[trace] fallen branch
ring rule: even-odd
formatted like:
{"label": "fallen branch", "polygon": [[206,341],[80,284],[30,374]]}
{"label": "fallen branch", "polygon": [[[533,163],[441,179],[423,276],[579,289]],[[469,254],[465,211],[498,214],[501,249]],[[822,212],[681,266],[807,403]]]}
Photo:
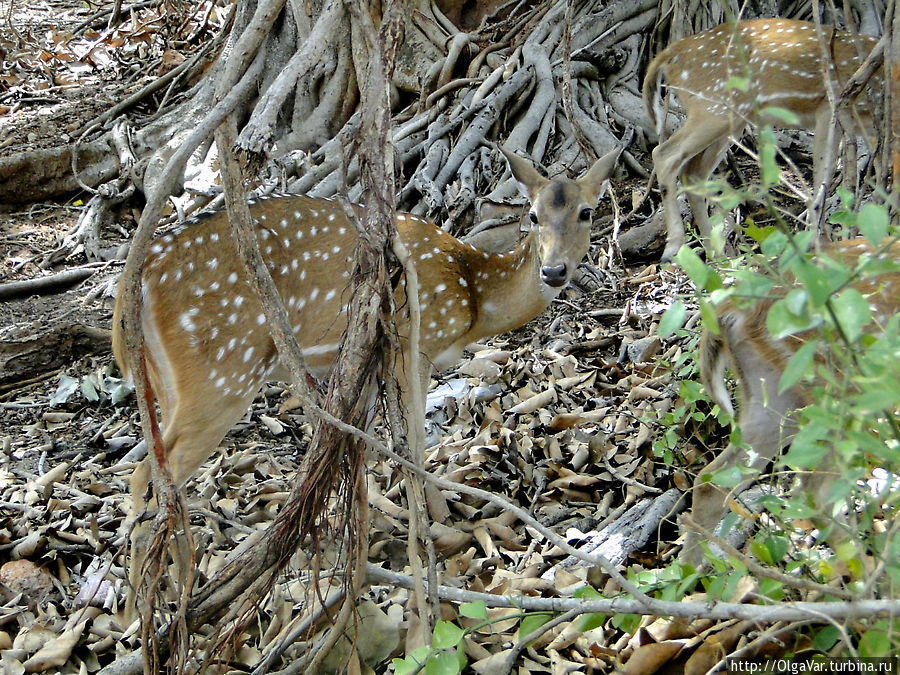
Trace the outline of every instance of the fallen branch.
{"label": "fallen branch", "polygon": [[54,294],[66,289],[89,278],[102,269],[106,267],[105,263],[90,263],[85,265],[68,269],[59,273],[37,278],[0,284],[0,301],[4,301],[27,296]]}
{"label": "fallen branch", "polygon": [[[774,605],[759,605],[727,602],[668,601],[653,599],[646,602],[623,597],[596,599],[499,595],[473,591],[442,585],[436,589],[441,600],[464,603],[482,601],[487,607],[502,608],[515,608],[530,612],[549,612],[560,613],[575,610],[579,613],[634,614],[656,616],[682,617],[692,619],[730,620],[737,619],[768,623],[776,621],[804,621],[813,620],[824,623],[834,620],[861,619],[893,616],[900,612],[900,599],[814,602],[780,602]],[[371,563],[366,566],[367,581],[411,590],[414,582],[411,577],[387,570]]]}

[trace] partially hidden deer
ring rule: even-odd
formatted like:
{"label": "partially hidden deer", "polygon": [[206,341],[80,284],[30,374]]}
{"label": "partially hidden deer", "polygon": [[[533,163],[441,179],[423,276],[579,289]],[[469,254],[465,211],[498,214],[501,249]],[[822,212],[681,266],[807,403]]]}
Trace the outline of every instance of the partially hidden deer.
{"label": "partially hidden deer", "polygon": [[[144,335],[148,375],[161,412],[165,462],[177,486],[183,484],[210,455],[248,408],[265,380],[285,379],[262,309],[247,279],[231,238],[226,212],[206,213],[154,241],[143,266],[141,324]],[[419,283],[421,363],[427,372],[409,375],[427,380],[428,373],[454,365],[470,342],[515,329],[540,314],[561,291],[588,252],[593,211],[617,163],[619,148],[599,159],[581,179],[545,178],[526,160],[502,150],[522,192],[529,198],[532,229],[511,252],[491,254],[458,240],[433,223],[409,214],[397,214],[397,233],[411,253]],[[262,254],[278,288],[310,372],[317,377],[327,376],[345,329],[350,277],[358,235],[338,201],[300,196],[279,196],[257,199],[250,208]],[[113,315],[113,351],[120,366],[125,365],[121,291]],[[135,470],[131,481],[134,504],[140,509],[150,476],[146,459]],[[403,350],[408,350],[409,316],[398,308],[396,320]],[[405,309],[405,279],[396,290],[396,307]],[[409,393],[409,382],[400,382],[401,395]],[[400,362],[410,362],[408,353]]]}
{"label": "partially hidden deer", "polygon": [[[769,331],[766,323],[769,309],[790,290],[790,286],[774,290],[769,296],[745,308],[730,298],[716,309],[719,333],[703,329],[698,356],[701,380],[708,395],[725,412],[734,415],[733,401],[724,379],[729,368],[737,382],[739,409],[736,423],[741,431],[741,446],[731,444],[698,474],[692,493],[691,519],[708,533],[714,532],[729,510],[727,503],[728,490],[706,480],[704,476],[736,467],[748,467],[747,481],[732,492],[733,497],[753,482],[791,441],[798,430],[795,413],[812,402],[813,388],[824,385],[821,379],[800,383],[779,392],[779,383],[790,359],[816,332],[809,331],[776,340]],[[900,272],[888,271],[878,274],[863,275],[852,285],[865,296],[872,311],[871,333],[876,335],[897,311],[900,295]],[[900,265],[900,241],[878,251],[863,237],[830,244],[817,255],[838,261],[850,269],[873,263],[875,254]],[[823,507],[835,474],[833,461],[827,457],[819,468],[802,476],[801,487],[810,492],[817,507]],[[708,537],[698,529],[685,528],[685,542],[682,559],[693,564],[701,562],[703,553],[699,543]],[[827,354],[821,349],[815,358],[818,364],[825,364]]]}
{"label": "partially hidden deer", "polygon": [[[720,163],[727,149],[753,124],[810,130],[815,133],[813,153],[813,189],[825,182],[826,153],[835,152],[841,136],[836,132],[827,143],[833,110],[828,93],[829,88],[835,97],[877,42],[876,38],[822,26],[821,36],[814,23],[774,18],[727,23],[675,42],[658,54],[648,66],[643,86],[643,103],[658,134],[662,133],[666,115],[661,94],[662,84],[678,97],[686,117],[681,127],[652,151],[654,169],[660,185],[667,237],[662,260],[671,261],[685,241],[685,228],[677,202],[677,185],[680,178],[699,233],[707,245],[711,230],[707,203],[698,191]],[[874,136],[872,116],[861,101],[853,101],[849,113],[839,117],[842,127],[849,135],[861,130],[869,139]],[[870,82],[870,87],[879,87],[880,70]],[[745,78],[748,87],[736,86],[735,78]],[[780,110],[789,112],[794,118],[790,124]]]}

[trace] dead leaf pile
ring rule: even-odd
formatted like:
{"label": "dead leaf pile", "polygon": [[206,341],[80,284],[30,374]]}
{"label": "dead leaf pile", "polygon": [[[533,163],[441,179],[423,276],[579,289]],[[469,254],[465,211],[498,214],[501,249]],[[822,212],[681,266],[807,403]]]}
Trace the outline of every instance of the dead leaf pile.
{"label": "dead leaf pile", "polygon": [[[15,4],[8,23],[12,30],[0,31],[0,61],[4,61],[4,69],[0,70],[0,114],[9,118],[0,129],[0,150],[14,144],[33,144],[44,140],[49,120],[53,119],[53,142],[76,140],[75,134],[85,126],[86,116],[120,102],[153,79],[175,67],[200,48],[204,40],[217,32],[228,17],[229,5],[202,0],[176,8],[158,3],[130,9],[113,27],[107,27],[108,13],[91,11],[86,5],[73,10],[69,5],[50,11],[53,21],[36,19],[29,4]],[[79,93],[84,87],[93,90],[95,95],[89,100]],[[64,109],[69,115],[61,117]]]}

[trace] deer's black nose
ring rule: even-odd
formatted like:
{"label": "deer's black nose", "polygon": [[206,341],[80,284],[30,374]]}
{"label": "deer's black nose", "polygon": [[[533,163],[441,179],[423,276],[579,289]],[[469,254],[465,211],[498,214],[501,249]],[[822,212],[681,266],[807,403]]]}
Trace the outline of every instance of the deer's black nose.
{"label": "deer's black nose", "polygon": [[564,264],[553,266],[541,266],[541,277],[544,283],[552,287],[561,287],[567,282],[567,266]]}

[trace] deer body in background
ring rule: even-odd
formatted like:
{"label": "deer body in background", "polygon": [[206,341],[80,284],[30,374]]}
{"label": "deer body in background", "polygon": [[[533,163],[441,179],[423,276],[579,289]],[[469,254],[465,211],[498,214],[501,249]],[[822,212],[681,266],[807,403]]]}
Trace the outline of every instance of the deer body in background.
{"label": "deer body in background", "polygon": [[[703,470],[694,485],[691,519],[712,533],[727,513],[725,490],[701,479],[702,475],[737,467],[749,467],[755,475],[761,473],[790,442],[798,430],[794,413],[812,402],[812,389],[823,382],[801,383],[779,392],[779,383],[791,357],[805,344],[811,333],[802,333],[781,339],[773,337],[766,325],[769,308],[790,289],[782,289],[744,309],[729,299],[716,309],[720,334],[704,329],[698,355],[701,379],[708,395],[724,411],[733,414],[732,400],[724,379],[726,368],[730,366],[738,385],[739,414],[737,424],[741,431],[742,444],[753,451],[731,444]],[[852,285],[868,300],[874,320],[874,333],[896,313],[900,273],[886,272],[865,277]],[[819,254],[839,261],[854,270],[862,259],[874,255],[875,251],[865,238],[836,242]],[[834,464],[826,459],[818,469],[803,476],[803,485],[812,495],[817,506],[822,507],[832,482]],[[683,558],[694,565],[699,561],[702,554],[698,543],[707,537],[688,528]],[[881,256],[900,263],[900,242],[894,242]]]}
{"label": "deer body in background", "polygon": [[[664,78],[668,89],[676,94],[687,116],[681,128],[652,151],[654,167],[661,188],[667,238],[662,260],[670,261],[685,242],[685,230],[676,199],[678,178],[682,181],[693,216],[705,246],[711,230],[706,201],[693,190],[708,179],[730,145],[737,141],[751,123],[763,123],[779,128],[796,128],[814,131],[813,180],[814,190],[825,180],[827,152],[836,148],[840,135],[834,134],[832,147],[827,142],[833,113],[827,89],[838,95],[842,86],[857,69],[877,39],[823,26],[820,36],[814,23],[783,19],[760,19],[724,24],[673,43],[656,56],[648,67],[643,86],[643,103],[657,131],[661,133],[665,117],[660,90]],[[856,105],[857,116],[867,134],[872,136],[872,114]],[[854,133],[860,125],[846,116],[841,118],[841,125],[847,133]],[[770,113],[771,107],[788,111],[795,118],[789,125],[783,115]],[[733,78],[747,78],[747,88],[734,86]]]}
{"label": "deer body in background", "polygon": [[[265,380],[283,376],[261,306],[246,277],[231,236],[226,212],[219,210],[154,241],[143,268],[141,324],[144,333],[148,376],[161,408],[166,465],[179,486],[209,457],[230,428],[243,416]],[[417,268],[421,314],[420,350],[426,373],[400,374],[401,395],[410,392],[408,377],[427,378],[433,368],[444,369],[456,363],[467,343],[517,328],[538,315],[564,287],[588,251],[593,210],[618,159],[619,149],[599,159],[580,180],[542,177],[528,161],[504,151],[515,178],[531,202],[532,230],[511,253],[488,253],[461,242],[432,223],[410,215],[398,214],[396,227]],[[327,376],[346,327],[349,283],[358,236],[342,207],[335,201],[296,196],[262,198],[250,206],[264,260],[275,281],[312,374]],[[395,292],[396,319],[403,349],[408,350],[409,321],[403,279]],[[119,364],[125,364],[120,292],[114,313],[113,348]],[[135,504],[141,504],[150,476],[146,458],[133,473],[132,490]],[[410,429],[411,443],[421,430]],[[400,364],[411,360],[401,353]]]}

